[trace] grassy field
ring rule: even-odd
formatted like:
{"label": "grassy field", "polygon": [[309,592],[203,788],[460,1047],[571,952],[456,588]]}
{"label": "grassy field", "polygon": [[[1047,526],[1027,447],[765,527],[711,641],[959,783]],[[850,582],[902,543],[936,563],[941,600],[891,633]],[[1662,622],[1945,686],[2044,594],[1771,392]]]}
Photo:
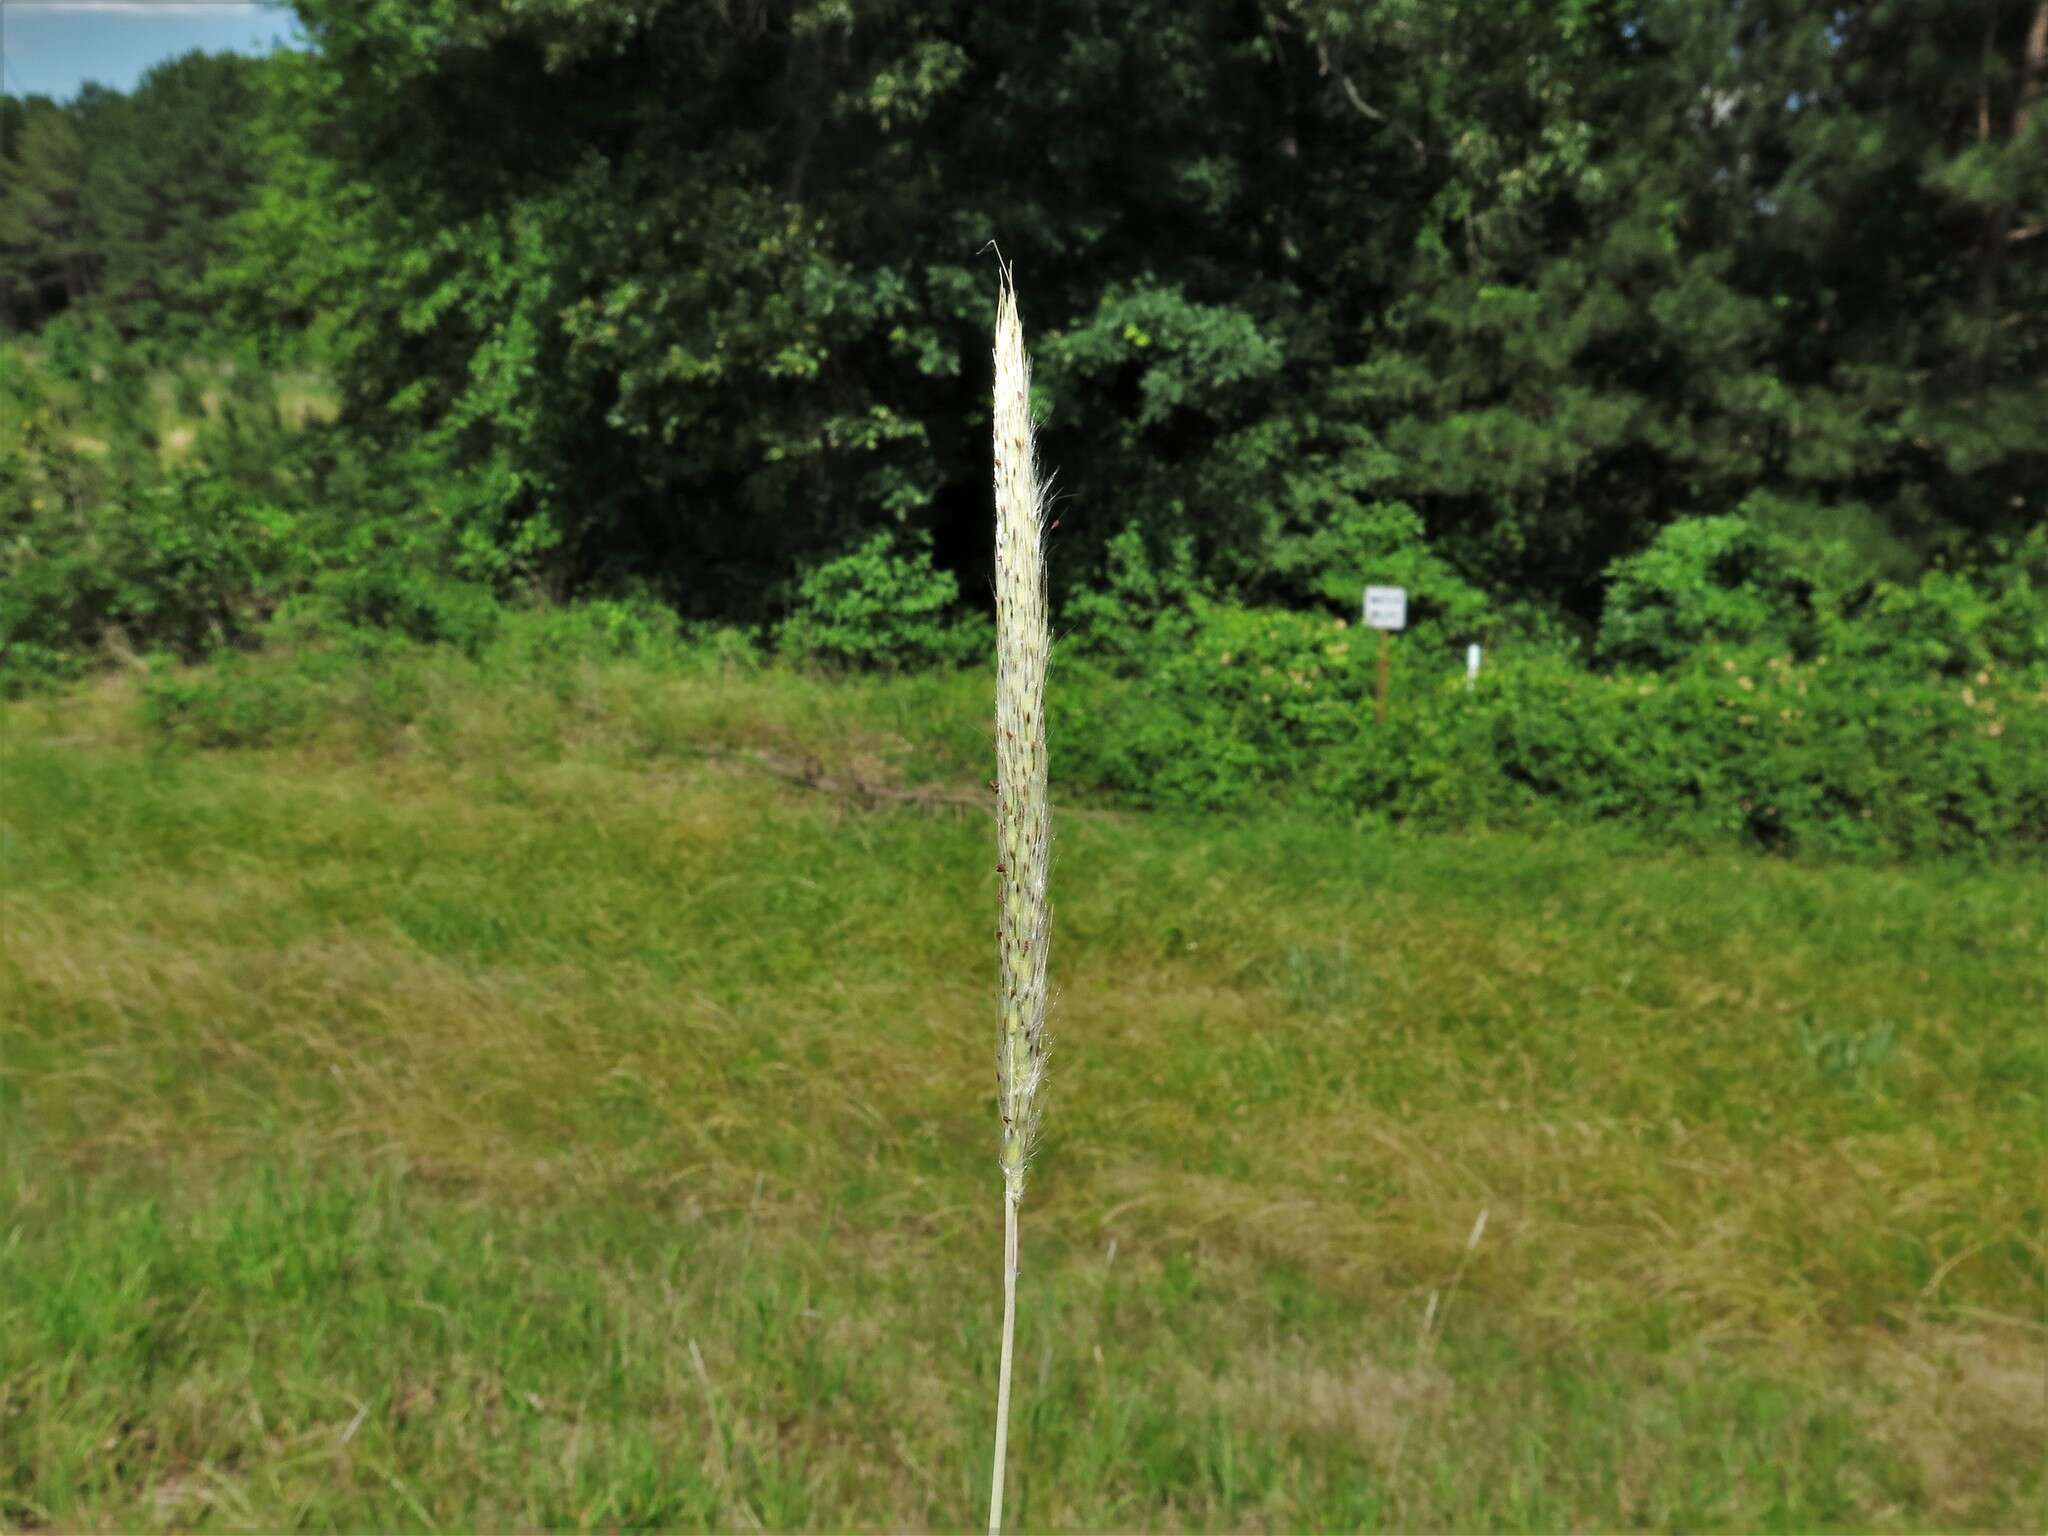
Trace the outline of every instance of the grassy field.
{"label": "grassy field", "polygon": [[[970,1528],[984,1516],[1001,1299],[984,678],[827,684],[729,666],[483,665],[443,656],[370,668],[316,699],[244,687],[195,729],[192,705],[143,707],[135,677],[0,714],[0,1154],[0,1523],[18,1528]],[[1402,837],[1295,820],[1171,821],[1063,805],[1056,828],[1053,1052],[1045,1146],[1027,1203],[1008,1508],[1016,1529],[2039,1529],[2047,1524],[2048,882],[2037,867],[1824,868],[1584,842]]]}

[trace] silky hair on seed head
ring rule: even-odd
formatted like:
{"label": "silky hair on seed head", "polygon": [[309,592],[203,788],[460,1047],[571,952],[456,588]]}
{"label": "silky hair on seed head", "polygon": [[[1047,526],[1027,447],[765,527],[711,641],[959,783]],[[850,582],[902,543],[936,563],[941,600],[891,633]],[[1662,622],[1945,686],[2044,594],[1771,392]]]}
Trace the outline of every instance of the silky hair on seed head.
{"label": "silky hair on seed head", "polygon": [[997,682],[996,687],[996,868],[999,880],[997,1088],[1005,1211],[1004,1316],[989,1530],[1000,1533],[1018,1269],[1018,1213],[1037,1127],[1046,1060],[1047,965],[1050,930],[1049,890],[1050,822],[1044,704],[1050,642],[1044,545],[1047,502],[1038,469],[1029,391],[1030,373],[1011,270],[1001,265],[995,330],[993,412]]}

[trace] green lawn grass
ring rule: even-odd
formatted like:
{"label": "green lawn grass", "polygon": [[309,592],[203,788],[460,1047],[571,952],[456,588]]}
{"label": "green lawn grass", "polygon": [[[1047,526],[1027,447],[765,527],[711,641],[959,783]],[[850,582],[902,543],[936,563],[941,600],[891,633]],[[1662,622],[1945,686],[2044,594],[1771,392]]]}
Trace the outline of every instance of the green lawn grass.
{"label": "green lawn grass", "polygon": [[[986,678],[818,681],[716,665],[476,664],[434,655],[236,694],[246,748],[195,747],[190,704],[144,710],[133,678],[0,713],[0,1523],[22,1528],[971,1528],[985,1509],[1002,1291],[993,1073],[994,858],[983,792]],[[1015,1529],[2029,1529],[2048,1524],[2043,1224],[2048,1203],[2048,884],[2037,867],[1827,867],[1584,841],[1399,836],[1289,818],[1171,821],[1060,803],[1057,781],[1053,1050],[1044,1150],[1027,1204],[1008,1512]]]}

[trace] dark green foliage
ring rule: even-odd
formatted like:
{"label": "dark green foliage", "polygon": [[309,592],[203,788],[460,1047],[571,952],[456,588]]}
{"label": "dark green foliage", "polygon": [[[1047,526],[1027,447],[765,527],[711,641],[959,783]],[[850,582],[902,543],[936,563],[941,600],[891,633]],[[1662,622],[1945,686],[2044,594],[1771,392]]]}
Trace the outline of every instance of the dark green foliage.
{"label": "dark green foliage", "polygon": [[798,0],[709,9],[681,3],[366,7],[304,0],[316,53],[264,61],[177,60],[134,95],[11,107],[9,289],[31,310],[92,293],[131,332],[189,325],[200,294],[277,347],[303,332],[342,361],[353,424],[385,445],[428,443],[463,471],[470,512],[566,586],[646,581],[692,617],[759,623],[785,618],[798,575],[884,528],[924,532],[973,605],[986,584],[980,453],[991,237],[1026,271],[1049,457],[1071,489],[1052,584],[1065,600],[1112,582],[1127,531],[1213,594],[1269,605],[1346,607],[1393,543],[1434,574],[1408,583],[1484,590],[1592,623],[1604,607],[1603,572],[1676,521],[1737,513],[1848,579],[1915,577],[1935,553],[1966,561],[2041,519],[2048,115],[2033,110],[2044,66],[2025,6],[1994,6],[1967,22],[1930,0],[1876,0],[1824,14],[1770,0],[1715,6],[1510,3],[1475,28],[1461,6],[1057,4],[1018,18],[978,5],[848,7]]}
{"label": "dark green foliage", "polygon": [[[1876,526],[1922,551],[2040,518],[2043,409],[2043,247],[2004,237],[2041,222],[2047,122],[2027,109],[2043,66],[2025,6],[1954,8],[1918,0],[1818,9],[1766,4],[1496,6],[1482,29],[1453,6],[1392,10],[1308,5],[1310,31],[1378,113],[1355,124],[1369,142],[1407,139],[1424,196],[1406,271],[1379,292],[1381,345],[1355,378],[1434,534],[1473,569],[1528,578],[1591,611],[1593,566],[1645,544],[1670,519],[1728,512],[1764,490],[1793,502],[1862,503]],[[1377,252],[1361,243],[1346,268],[1368,282]]]}
{"label": "dark green foliage", "polygon": [[1510,3],[1476,28],[1462,6],[1053,4],[1021,17],[977,5],[861,7],[786,0],[722,9],[673,4],[367,8],[306,0],[320,52],[295,100],[335,168],[265,202],[265,228],[349,230],[306,251],[339,296],[357,419],[394,438],[432,435],[481,476],[506,527],[545,523],[562,580],[650,579],[691,616],[775,620],[797,574],[878,529],[922,529],[972,600],[984,587],[984,378],[991,237],[1025,272],[1049,458],[1070,489],[1052,577],[1062,601],[1116,581],[1123,534],[1215,595],[1293,607],[1349,604],[1388,540],[1385,508],[1413,513],[1395,543],[1451,583],[1596,621],[1607,569],[1679,520],[1742,514],[1848,581],[1916,575],[1937,552],[1966,560],[2042,517],[2048,125],[2027,9],[2001,5],[1966,23],[1932,0],[1876,0],[1826,13],[1766,0],[1721,6]]}
{"label": "dark green foliage", "polygon": [[92,303],[127,335],[182,342],[210,328],[209,266],[228,248],[231,220],[250,200],[258,166],[247,139],[257,103],[253,77],[261,66],[238,56],[192,53],[150,70],[135,92],[110,103],[90,142],[82,209],[100,263]]}
{"label": "dark green foliage", "polygon": [[1069,596],[1063,612],[1069,626],[1062,649],[1138,666],[1161,644],[1187,632],[1192,624],[1192,608],[1202,594],[1193,572],[1193,556],[1187,539],[1174,540],[1165,551],[1151,551],[1140,529],[1131,526],[1109,541],[1105,554],[1105,568],[1098,582]]}
{"label": "dark green foliage", "polygon": [[151,69],[131,95],[88,86],[73,103],[59,106],[41,97],[10,104],[8,142],[0,148],[0,304],[6,305],[11,328],[32,329],[85,302],[129,338],[182,342],[211,328],[214,299],[209,270],[230,248],[233,221],[251,199],[260,163],[250,144],[263,65],[245,58],[192,52]]}
{"label": "dark green foliage", "polygon": [[45,98],[9,98],[5,98],[6,132],[0,139],[0,294],[10,329],[26,328],[83,297],[92,284],[98,261],[79,205],[86,172],[86,150],[79,123],[90,111],[89,102],[67,112]]}

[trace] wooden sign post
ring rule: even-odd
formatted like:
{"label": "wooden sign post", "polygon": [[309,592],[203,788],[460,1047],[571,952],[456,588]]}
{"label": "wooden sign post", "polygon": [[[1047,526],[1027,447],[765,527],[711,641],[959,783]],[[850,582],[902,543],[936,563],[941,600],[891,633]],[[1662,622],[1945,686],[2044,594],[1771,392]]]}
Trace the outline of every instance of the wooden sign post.
{"label": "wooden sign post", "polygon": [[1404,588],[1369,586],[1364,590],[1364,623],[1379,632],[1376,724],[1386,724],[1388,706],[1391,633],[1405,628],[1407,595]]}

